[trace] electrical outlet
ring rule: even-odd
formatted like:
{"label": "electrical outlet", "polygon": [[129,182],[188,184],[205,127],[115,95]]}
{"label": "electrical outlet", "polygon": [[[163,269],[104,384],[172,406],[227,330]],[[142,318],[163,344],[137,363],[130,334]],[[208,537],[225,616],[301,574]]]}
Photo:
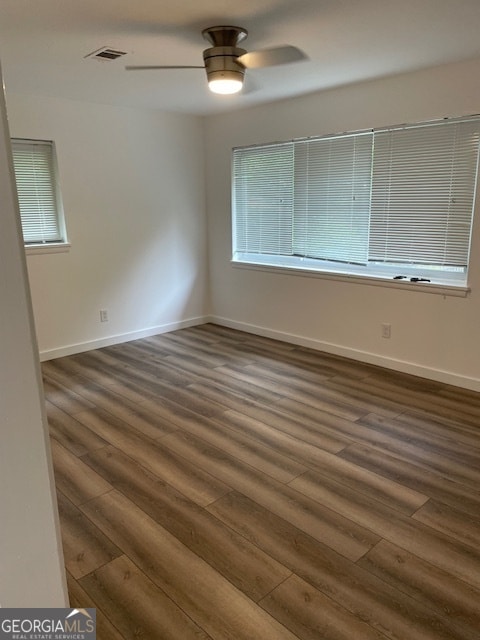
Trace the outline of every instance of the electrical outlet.
{"label": "electrical outlet", "polygon": [[391,324],[387,323],[382,323],[381,328],[381,334],[382,338],[390,339],[391,337]]}
{"label": "electrical outlet", "polygon": [[108,322],[108,311],[105,309],[101,309],[100,312],[100,322]]}

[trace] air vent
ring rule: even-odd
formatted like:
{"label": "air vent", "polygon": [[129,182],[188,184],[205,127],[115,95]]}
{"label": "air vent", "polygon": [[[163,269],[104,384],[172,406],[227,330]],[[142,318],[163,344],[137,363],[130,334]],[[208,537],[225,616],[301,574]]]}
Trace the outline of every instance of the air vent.
{"label": "air vent", "polygon": [[85,58],[91,58],[96,59],[102,61],[112,61],[123,56],[128,53],[107,47],[104,47],[91,53],[85,56]]}

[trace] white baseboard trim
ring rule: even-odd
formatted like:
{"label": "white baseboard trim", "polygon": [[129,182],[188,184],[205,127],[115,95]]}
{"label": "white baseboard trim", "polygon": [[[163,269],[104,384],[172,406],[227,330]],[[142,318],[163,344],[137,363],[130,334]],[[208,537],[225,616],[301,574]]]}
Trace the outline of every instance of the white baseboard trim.
{"label": "white baseboard trim", "polygon": [[455,386],[475,391],[480,392],[480,379],[465,376],[442,370],[427,367],[414,363],[391,358],[376,354],[301,336],[229,319],[217,316],[211,316],[207,321],[220,325],[258,335],[306,347],[370,364],[436,381]]}
{"label": "white baseboard trim", "polygon": [[202,316],[156,326],[122,334],[114,335],[81,343],[66,346],[40,352],[40,361],[45,361],[75,354],[117,344],[177,330],[206,323],[211,321],[210,316]]}

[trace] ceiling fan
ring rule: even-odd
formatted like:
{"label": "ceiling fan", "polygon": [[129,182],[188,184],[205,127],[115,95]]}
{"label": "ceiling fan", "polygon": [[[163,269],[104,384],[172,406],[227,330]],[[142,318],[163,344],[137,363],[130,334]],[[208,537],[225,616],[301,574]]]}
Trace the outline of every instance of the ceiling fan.
{"label": "ceiling fan", "polygon": [[305,59],[306,55],[296,47],[287,45],[249,52],[237,46],[249,36],[247,30],[241,27],[231,26],[214,26],[202,30],[202,36],[213,45],[203,52],[204,66],[127,66],[126,70],[193,69],[194,68],[205,69],[210,90],[215,93],[226,94],[238,93],[242,88],[246,69],[260,68],[291,63]]}

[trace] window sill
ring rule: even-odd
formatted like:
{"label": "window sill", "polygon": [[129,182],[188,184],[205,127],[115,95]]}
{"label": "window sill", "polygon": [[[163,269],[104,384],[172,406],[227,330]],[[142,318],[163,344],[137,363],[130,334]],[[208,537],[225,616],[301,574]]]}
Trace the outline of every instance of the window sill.
{"label": "window sill", "polygon": [[50,244],[25,245],[25,251],[27,256],[30,255],[51,254],[56,253],[68,253],[71,247],[71,243],[48,243]]}
{"label": "window sill", "polygon": [[310,277],[356,284],[385,287],[389,288],[406,290],[416,292],[466,298],[471,290],[468,286],[438,283],[430,282],[432,283],[413,282],[402,280],[394,280],[391,278],[378,277],[363,275],[354,275],[339,273],[281,266],[273,266],[265,264],[242,262],[231,260],[232,267],[236,268],[270,272],[271,273],[281,273],[295,276],[306,277]]}

